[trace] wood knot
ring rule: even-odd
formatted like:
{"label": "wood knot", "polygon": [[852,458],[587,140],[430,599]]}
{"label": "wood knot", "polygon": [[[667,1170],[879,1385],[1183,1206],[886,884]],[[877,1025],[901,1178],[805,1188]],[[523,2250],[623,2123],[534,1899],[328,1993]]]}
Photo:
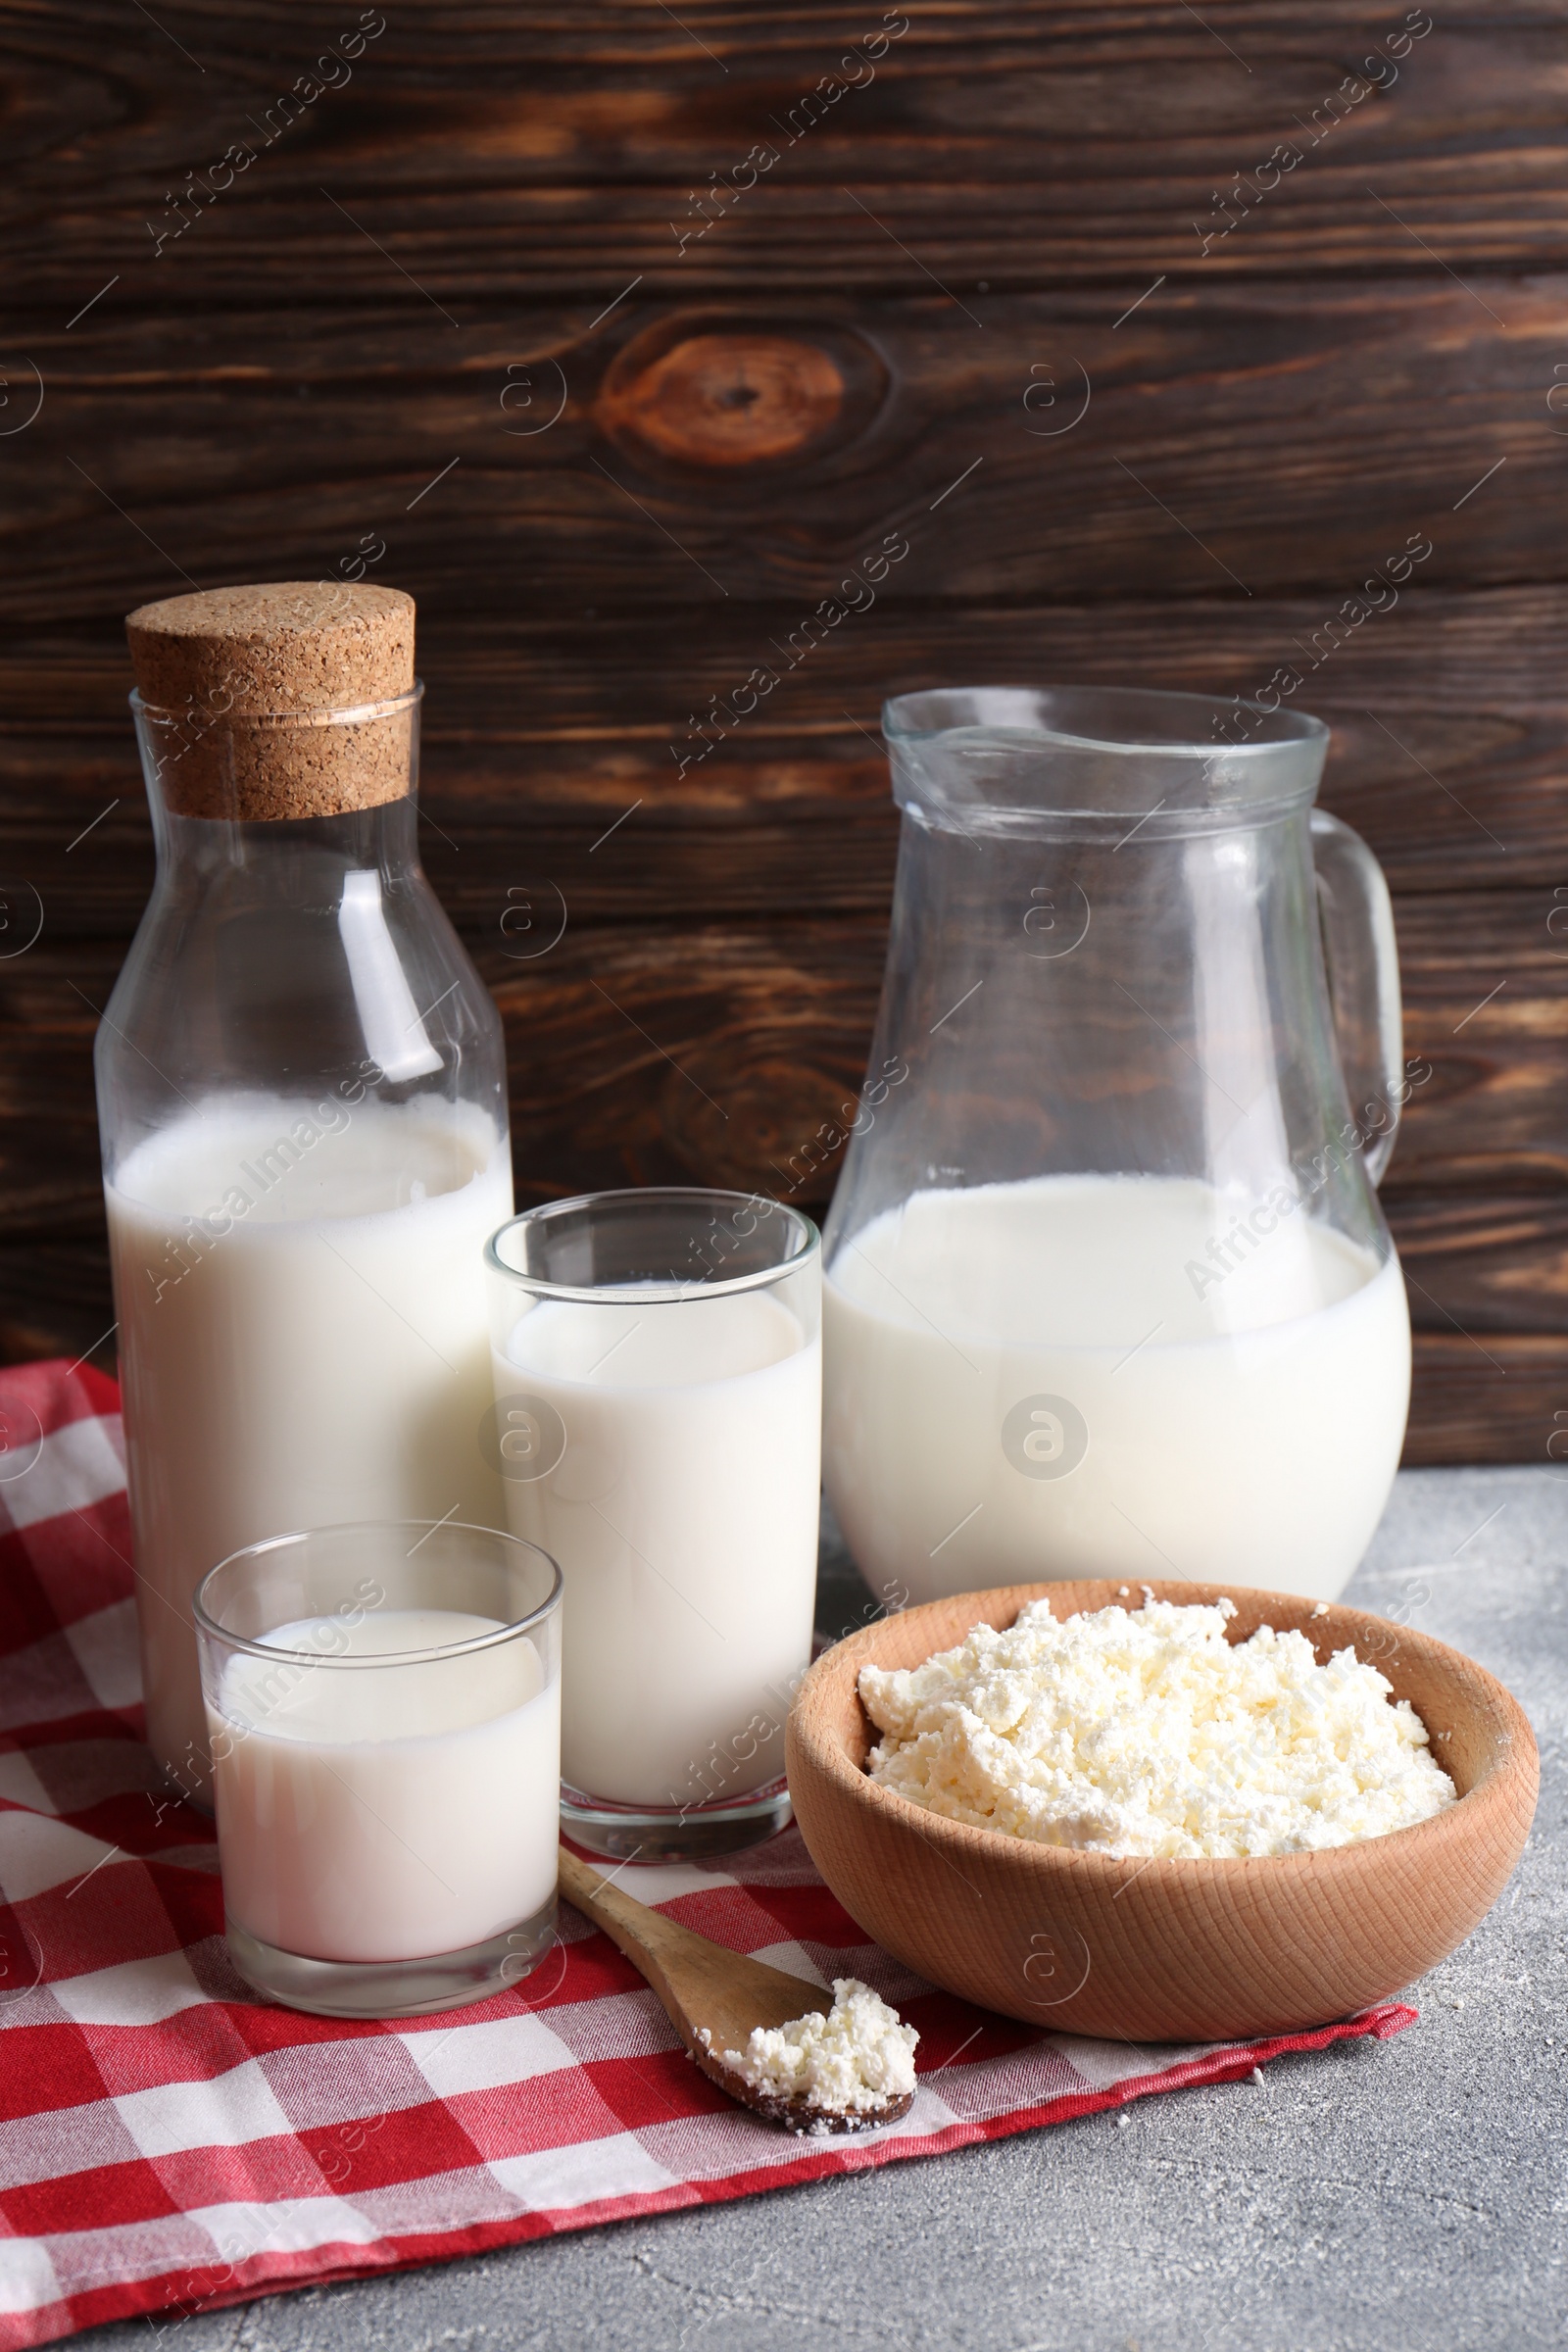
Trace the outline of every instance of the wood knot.
{"label": "wood knot", "polygon": [[729,469],[777,463],[823,442],[839,422],[846,396],[845,378],[837,358],[819,345],[780,334],[712,331],[687,333],[660,348],[641,339],[612,363],[596,405],[599,423],[616,442],[632,442],[665,460],[687,466]]}

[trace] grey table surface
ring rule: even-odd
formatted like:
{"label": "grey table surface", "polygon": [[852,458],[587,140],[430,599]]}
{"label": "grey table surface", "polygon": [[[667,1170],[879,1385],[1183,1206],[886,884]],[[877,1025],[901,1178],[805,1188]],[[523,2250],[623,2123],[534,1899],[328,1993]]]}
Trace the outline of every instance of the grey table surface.
{"label": "grey table surface", "polygon": [[[1028,2352],[1521,2352],[1568,2343],[1568,2043],[1563,1757],[1568,1724],[1568,1469],[1407,1471],[1347,1598],[1394,1614],[1462,1648],[1502,1678],[1527,1707],[1543,1751],[1543,1792],[1535,1829],[1514,1882],[1469,1941],[1412,1990],[1421,2022],[1394,2040],[1277,2060],[1253,2082],[1154,2096],[1108,2115],[720,2206],[585,2231],[388,2278],[298,2292],[172,2324],[155,2340],[183,2352],[548,2352],[590,2344],[604,2352],[768,2352],[812,2338],[835,2346]],[[825,1546],[818,1620],[835,1633],[856,1619],[866,1595],[832,1540]],[[93,2352],[145,2352],[153,2333],[144,2321],[87,2331]]]}

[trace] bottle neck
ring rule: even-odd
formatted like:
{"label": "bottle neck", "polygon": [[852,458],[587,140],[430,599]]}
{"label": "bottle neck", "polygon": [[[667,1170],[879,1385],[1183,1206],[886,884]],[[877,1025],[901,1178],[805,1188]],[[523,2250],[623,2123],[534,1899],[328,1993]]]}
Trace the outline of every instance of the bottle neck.
{"label": "bottle neck", "polygon": [[251,897],[277,897],[301,906],[337,906],[343,895],[343,876],[356,872],[375,872],[388,884],[419,874],[416,800],[412,793],[378,807],[326,816],[252,822],[178,814],[167,807],[153,782],[148,783],[161,884],[199,889],[237,883]]}

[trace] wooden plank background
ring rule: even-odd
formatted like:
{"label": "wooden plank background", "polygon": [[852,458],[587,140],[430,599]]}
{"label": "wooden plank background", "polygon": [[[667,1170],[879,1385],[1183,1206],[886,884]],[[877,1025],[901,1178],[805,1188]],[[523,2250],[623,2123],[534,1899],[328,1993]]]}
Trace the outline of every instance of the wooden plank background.
{"label": "wooden plank background", "polygon": [[[541,7],[460,0],[374,9],[88,1],[68,14],[1,0],[0,748],[0,1349],[88,1351],[111,1324],[90,1076],[91,1032],[149,887],[152,855],[125,703],[124,610],[188,584],[354,572],[409,588],[419,601],[427,864],[508,1017],[519,1195],[679,1175],[759,1184],[859,1078],[879,981],[896,838],[876,724],[882,695],[946,680],[1077,678],[1244,693],[1315,656],[1301,700],[1335,728],[1324,801],[1369,839],[1396,888],[1410,1051],[1431,1061],[1383,1189],[1411,1283],[1418,1357],[1410,1460],[1536,1459],[1568,1425],[1568,564],[1563,526],[1568,458],[1568,9],[1275,4],[846,7],[833,0]],[[698,762],[698,724],[888,534],[908,542],[876,594]],[[1417,534],[1433,547],[1394,609],[1328,628],[1375,566]]]}

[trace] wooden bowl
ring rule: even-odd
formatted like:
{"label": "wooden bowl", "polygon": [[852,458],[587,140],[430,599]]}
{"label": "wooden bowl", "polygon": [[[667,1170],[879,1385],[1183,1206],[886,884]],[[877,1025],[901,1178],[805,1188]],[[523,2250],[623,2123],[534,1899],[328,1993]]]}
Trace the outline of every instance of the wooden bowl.
{"label": "wooden bowl", "polygon": [[984,2007],[1062,2033],[1152,2042],[1226,2039],[1319,2026],[1388,1997],[1450,1952],[1488,1912],[1507,1881],[1529,1834],[1540,1781],[1536,1743],[1522,1708],[1492,1676],[1443,1642],[1359,1610],[1247,1589],[1169,1581],[1152,1587],[1157,1598],[1179,1603],[1235,1601],[1228,1639],[1242,1642],[1261,1623],[1304,1632],[1321,1661],[1349,1642],[1408,1699],[1434,1736],[1433,1752],[1457,1785],[1459,1801],[1416,1827],[1326,1851],[1250,1859],[1137,1860],[1042,1845],[951,1821],[870,1782],[864,1768],[875,1735],[858,1695],[861,1666],[910,1667],[958,1642],[976,1623],[1006,1629],[1025,1603],[1045,1597],[1058,1620],[1120,1602],[1119,1586],[1102,1581],[1016,1586],[932,1601],[858,1632],[816,1660],[800,1689],[787,1725],[787,1773],[796,1815],[816,1867],[838,1899],[869,1936],[926,1979]]}

